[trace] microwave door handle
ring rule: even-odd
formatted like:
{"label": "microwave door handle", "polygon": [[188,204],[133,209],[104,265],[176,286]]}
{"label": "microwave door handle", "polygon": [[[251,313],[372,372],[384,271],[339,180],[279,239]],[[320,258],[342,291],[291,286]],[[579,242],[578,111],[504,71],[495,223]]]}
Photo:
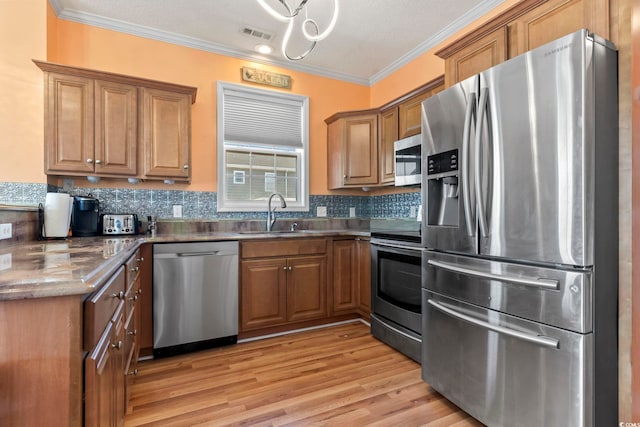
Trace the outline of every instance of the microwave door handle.
{"label": "microwave door handle", "polygon": [[469,155],[471,132],[471,125],[474,117],[474,109],[476,102],[476,92],[471,92],[466,106],[462,147],[461,170],[462,189],[463,197],[463,203],[465,215],[465,220],[468,236],[475,236],[475,231],[472,219],[472,215],[469,180]]}
{"label": "microwave door handle", "polygon": [[488,89],[486,88],[481,89],[481,90],[477,123],[477,129],[475,141],[475,188],[477,204],[477,214],[479,221],[481,237],[487,237],[489,233],[486,219],[484,202],[482,196],[482,173],[481,169],[482,139],[483,128],[488,100]]}
{"label": "microwave door handle", "polygon": [[502,334],[549,348],[555,349],[559,349],[559,340],[544,336],[527,333],[501,326],[495,325],[489,323],[458,312],[443,305],[429,298],[427,302],[432,306],[442,312],[454,318],[465,321],[479,327],[483,328]]}

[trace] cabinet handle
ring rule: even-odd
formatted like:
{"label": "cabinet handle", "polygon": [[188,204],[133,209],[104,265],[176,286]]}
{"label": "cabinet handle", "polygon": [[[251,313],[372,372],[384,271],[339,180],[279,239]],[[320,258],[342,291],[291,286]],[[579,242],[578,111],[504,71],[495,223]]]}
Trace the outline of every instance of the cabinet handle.
{"label": "cabinet handle", "polygon": [[292,269],[291,265],[290,267],[289,265],[288,270],[291,271]]}
{"label": "cabinet handle", "polygon": [[93,163],[93,159],[91,158],[87,158],[86,161],[86,163]]}
{"label": "cabinet handle", "polygon": [[139,271],[139,267],[138,266],[130,268],[130,272],[137,272]]}
{"label": "cabinet handle", "polygon": [[101,160],[97,159],[95,160],[95,164],[101,164]]}
{"label": "cabinet handle", "polygon": [[137,334],[137,330],[134,329],[134,330],[128,332],[129,335],[136,336]]}
{"label": "cabinet handle", "polygon": [[129,372],[128,374],[130,375],[137,376],[138,372],[138,369],[137,368],[135,369],[134,370]]}
{"label": "cabinet handle", "polygon": [[138,295],[134,295],[134,296],[128,299],[131,301],[137,301],[138,299]]}
{"label": "cabinet handle", "polygon": [[141,287],[140,289],[136,290],[136,293],[140,295],[140,294],[144,293],[143,292]]}
{"label": "cabinet handle", "polygon": [[142,262],[144,261],[144,257],[141,257],[135,260],[138,262]]}
{"label": "cabinet handle", "polygon": [[189,170],[189,166],[190,165],[187,164],[183,165],[183,169],[187,170],[188,168]]}
{"label": "cabinet handle", "polygon": [[112,294],[112,297],[122,300],[124,299],[125,295],[124,291],[120,291],[117,293]]}
{"label": "cabinet handle", "polygon": [[118,341],[117,343],[111,345],[112,348],[119,350],[122,348],[122,341]]}

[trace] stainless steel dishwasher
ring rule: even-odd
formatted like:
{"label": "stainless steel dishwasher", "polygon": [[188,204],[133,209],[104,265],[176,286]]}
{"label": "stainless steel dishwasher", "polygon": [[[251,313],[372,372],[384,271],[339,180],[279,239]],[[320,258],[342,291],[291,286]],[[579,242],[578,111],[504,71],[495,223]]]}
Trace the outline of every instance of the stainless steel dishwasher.
{"label": "stainless steel dishwasher", "polygon": [[219,242],[175,243],[153,244],[153,281],[154,357],[163,357],[237,342],[238,324],[238,241],[233,241]]}

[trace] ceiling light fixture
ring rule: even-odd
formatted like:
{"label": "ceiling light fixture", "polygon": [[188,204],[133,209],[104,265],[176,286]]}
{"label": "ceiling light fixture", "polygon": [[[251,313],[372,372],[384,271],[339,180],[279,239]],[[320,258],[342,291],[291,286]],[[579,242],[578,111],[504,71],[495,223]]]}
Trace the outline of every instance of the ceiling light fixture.
{"label": "ceiling light fixture", "polygon": [[273,48],[271,46],[264,44],[260,44],[255,46],[255,49],[258,53],[267,55],[272,53],[273,52]]}
{"label": "ceiling light fixture", "polygon": [[[325,39],[334,29],[338,16],[338,0],[333,0],[333,12],[328,27],[322,32],[319,31],[319,27],[316,21],[307,16],[308,11],[306,5],[309,0],[301,0],[299,5],[295,8],[290,7],[286,0],[278,0],[281,5],[286,9],[286,13],[280,13],[270,6],[266,0],[257,0],[258,3],[273,17],[277,20],[288,24],[282,43],[282,53],[288,60],[295,61],[302,59],[308,55],[315,47],[318,41]],[[293,28],[294,20],[304,8],[305,18],[301,26],[302,32],[305,38],[312,43],[310,48],[300,55],[296,56],[290,56],[287,52],[287,46],[289,42]],[[310,28],[313,32],[308,32]]]}

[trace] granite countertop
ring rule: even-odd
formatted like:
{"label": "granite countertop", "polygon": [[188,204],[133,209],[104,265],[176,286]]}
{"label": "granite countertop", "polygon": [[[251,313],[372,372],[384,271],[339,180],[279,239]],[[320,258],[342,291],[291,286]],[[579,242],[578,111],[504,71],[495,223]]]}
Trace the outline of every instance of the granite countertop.
{"label": "granite countertop", "polygon": [[158,243],[288,238],[298,238],[338,236],[368,236],[369,232],[344,230],[305,230],[293,232],[276,232],[268,233],[261,231],[196,233],[190,234],[160,235],[154,238],[146,236],[110,237],[76,237],[63,240],[37,241],[13,245],[0,249],[0,301],[22,299],[51,297],[69,295],[85,295],[96,291],[135,251],[142,243]]}

